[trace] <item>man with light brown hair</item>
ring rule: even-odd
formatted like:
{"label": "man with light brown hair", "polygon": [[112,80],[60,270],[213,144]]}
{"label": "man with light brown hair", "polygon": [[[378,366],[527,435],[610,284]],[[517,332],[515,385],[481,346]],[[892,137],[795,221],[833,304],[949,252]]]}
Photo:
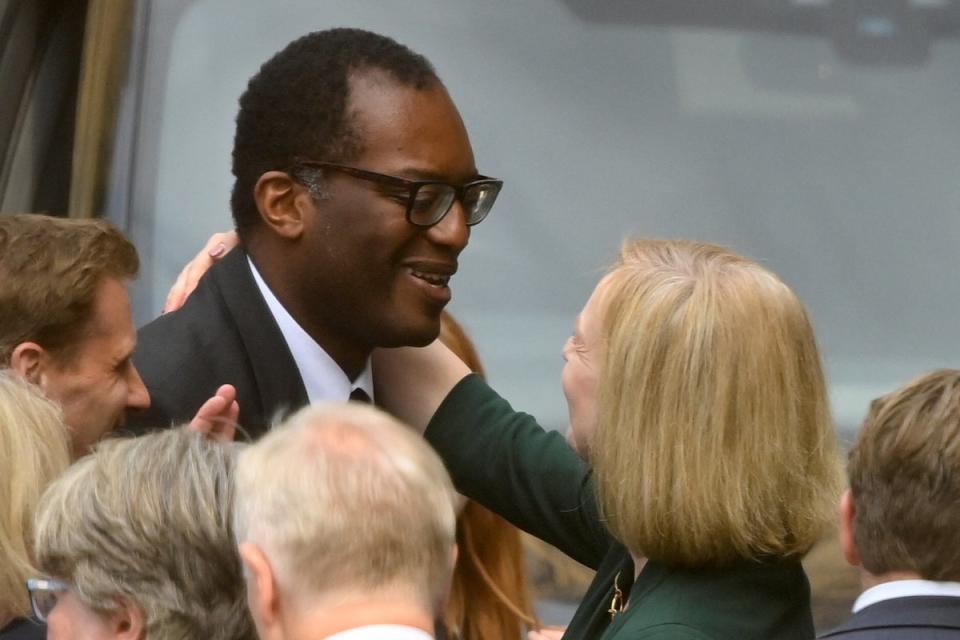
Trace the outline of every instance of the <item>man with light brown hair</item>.
{"label": "man with light brown hair", "polygon": [[847,623],[821,637],[828,638],[891,640],[902,638],[941,640],[960,638],[960,370],[941,370],[926,374],[872,403],[848,462],[850,488],[842,497],[840,513],[841,544],[848,563],[862,568],[862,583],[865,589],[853,607],[854,615]]}
{"label": "man with light brown hair", "polygon": [[370,639],[429,640],[434,635],[434,622],[448,591],[455,557],[455,492],[439,456],[418,436],[385,413],[369,406],[352,403],[313,405],[303,409],[240,454],[236,475],[235,532],[246,571],[249,605],[262,640]]}
{"label": "man with light brown hair", "polygon": [[[71,432],[74,455],[81,455],[104,434],[124,424],[126,412],[148,408],[150,397],[131,359],[136,340],[126,285],[138,273],[139,261],[135,247],[115,228],[103,220],[58,218],[34,214],[0,215],[0,367],[12,369],[42,389],[47,396],[60,404]],[[223,388],[198,413],[193,427],[210,429],[211,422],[237,417],[233,388]]]}

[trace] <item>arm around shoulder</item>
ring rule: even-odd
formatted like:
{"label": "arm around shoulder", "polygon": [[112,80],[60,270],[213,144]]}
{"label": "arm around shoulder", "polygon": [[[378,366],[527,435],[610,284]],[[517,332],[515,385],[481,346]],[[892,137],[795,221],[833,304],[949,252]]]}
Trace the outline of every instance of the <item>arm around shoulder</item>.
{"label": "arm around shoulder", "polygon": [[378,405],[421,433],[425,430],[430,421],[451,390],[464,378],[471,373],[470,369],[449,349],[438,340],[424,348],[407,347],[394,349],[381,349],[374,352],[375,394]]}

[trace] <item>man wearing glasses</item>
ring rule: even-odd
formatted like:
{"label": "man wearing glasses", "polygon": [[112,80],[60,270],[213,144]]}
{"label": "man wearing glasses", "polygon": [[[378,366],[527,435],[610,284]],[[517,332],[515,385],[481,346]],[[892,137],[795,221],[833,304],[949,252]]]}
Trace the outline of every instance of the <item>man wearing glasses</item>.
{"label": "man wearing glasses", "polygon": [[262,66],[241,98],[233,154],[234,188],[230,203],[241,245],[211,269],[181,310],[163,316],[141,330],[136,362],[153,399],[152,409],[137,422],[145,426],[184,419],[219,383],[235,384],[240,404],[240,424],[256,437],[276,415],[318,400],[372,399],[373,392],[369,358],[373,348],[429,344],[439,333],[440,313],[451,297],[450,282],[473,225],[485,219],[503,183],[478,174],[466,129],[448,93],[426,59],[384,36],[353,29],[335,29],[307,35],[293,42]]}

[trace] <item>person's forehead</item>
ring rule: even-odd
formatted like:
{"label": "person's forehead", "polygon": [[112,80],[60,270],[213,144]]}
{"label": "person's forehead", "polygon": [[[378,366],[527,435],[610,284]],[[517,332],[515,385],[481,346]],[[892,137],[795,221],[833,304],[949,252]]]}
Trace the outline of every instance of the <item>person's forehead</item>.
{"label": "person's forehead", "polygon": [[351,75],[351,88],[348,103],[349,125],[360,138],[362,151],[360,158],[363,162],[376,163],[375,169],[414,179],[449,179],[466,180],[476,176],[476,168],[468,134],[456,107],[441,83],[435,82],[423,88],[403,85],[379,71]]}
{"label": "person's forehead", "polygon": [[596,332],[600,330],[600,317],[603,310],[603,305],[605,298],[609,292],[610,286],[610,275],[607,275],[598,283],[584,307],[579,316],[577,326],[581,333],[588,332]]}
{"label": "person's forehead", "polygon": [[136,332],[133,322],[129,299],[125,282],[112,278],[106,278],[99,288],[87,326],[82,338],[88,355],[94,355],[100,358],[124,358],[131,354],[136,344]]}
{"label": "person's forehead", "polygon": [[87,330],[80,334],[74,353],[74,366],[81,366],[99,367],[103,365],[112,366],[131,356],[136,346],[136,333],[132,326],[128,327],[124,326],[120,323],[109,323],[97,322],[90,325]]}

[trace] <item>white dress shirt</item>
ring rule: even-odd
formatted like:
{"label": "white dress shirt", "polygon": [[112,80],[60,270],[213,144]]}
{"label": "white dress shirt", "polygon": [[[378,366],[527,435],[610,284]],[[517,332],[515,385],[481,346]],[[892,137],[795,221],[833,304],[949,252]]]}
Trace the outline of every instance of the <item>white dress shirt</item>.
{"label": "white dress shirt", "polygon": [[326,640],[433,640],[433,636],[418,628],[401,625],[369,625],[345,631],[329,636]]}
{"label": "white dress shirt", "polygon": [[864,591],[855,602],[853,606],[854,613],[879,602],[896,598],[923,596],[941,596],[960,597],[960,582],[917,580],[898,580],[879,584]]}
{"label": "white dress shirt", "polygon": [[371,364],[369,358],[363,370],[352,382],[340,367],[318,343],[303,329],[283,306],[272,292],[248,256],[247,260],[256,284],[278,326],[299,370],[310,403],[321,401],[347,401],[354,389],[362,389],[372,401],[374,397]]}

